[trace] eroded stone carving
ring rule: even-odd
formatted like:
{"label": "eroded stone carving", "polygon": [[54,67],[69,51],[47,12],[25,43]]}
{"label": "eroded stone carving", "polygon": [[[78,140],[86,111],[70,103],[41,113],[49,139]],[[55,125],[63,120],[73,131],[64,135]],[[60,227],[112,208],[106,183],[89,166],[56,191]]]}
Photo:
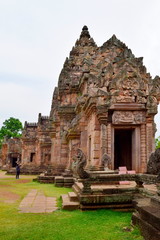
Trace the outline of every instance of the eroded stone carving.
{"label": "eroded stone carving", "polygon": [[104,153],[102,157],[101,164],[103,168],[104,166],[105,170],[107,170],[111,169],[111,160],[110,156],[106,153]]}
{"label": "eroded stone carving", "polygon": [[74,161],[72,165],[72,170],[75,175],[78,175],[79,178],[84,179],[89,178],[89,174],[84,170],[85,165],[86,167],[87,160],[86,162],[86,157],[82,150],[81,149],[77,149],[77,154],[73,159]]}
{"label": "eroded stone carving", "polygon": [[112,119],[112,123],[115,124],[140,124],[145,122],[145,113],[140,111],[115,111],[113,114]]}
{"label": "eroded stone carving", "polygon": [[159,175],[158,179],[159,178],[160,181],[160,149],[159,147],[155,152],[151,154],[147,165],[147,173],[152,174],[157,174]]}

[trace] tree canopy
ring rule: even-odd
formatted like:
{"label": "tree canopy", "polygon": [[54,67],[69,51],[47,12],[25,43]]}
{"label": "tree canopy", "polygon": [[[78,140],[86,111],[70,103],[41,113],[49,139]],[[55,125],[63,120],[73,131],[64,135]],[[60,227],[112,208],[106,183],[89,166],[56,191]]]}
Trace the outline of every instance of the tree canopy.
{"label": "tree canopy", "polygon": [[3,141],[5,137],[9,139],[9,138],[16,137],[20,137],[22,132],[23,126],[22,128],[22,124],[19,119],[18,119],[11,117],[10,118],[4,121],[2,127],[0,129],[0,146],[1,146]]}
{"label": "tree canopy", "polygon": [[160,148],[160,135],[159,137],[155,139],[156,147],[156,149]]}

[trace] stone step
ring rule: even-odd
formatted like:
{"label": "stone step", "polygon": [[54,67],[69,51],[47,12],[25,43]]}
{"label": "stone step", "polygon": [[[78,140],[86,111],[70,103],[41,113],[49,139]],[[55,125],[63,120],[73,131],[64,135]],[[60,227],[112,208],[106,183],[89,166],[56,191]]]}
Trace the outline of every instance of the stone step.
{"label": "stone step", "polygon": [[67,210],[74,210],[79,209],[79,202],[74,202],[70,201],[68,194],[63,194],[62,196],[61,194],[62,202],[62,209]]}
{"label": "stone step", "polygon": [[139,217],[142,221],[146,222],[160,231],[160,204],[159,196],[156,200],[156,197],[148,198],[137,199],[133,201],[134,203],[134,205],[138,213],[137,213]]}
{"label": "stone step", "polygon": [[68,192],[68,194],[70,201],[74,202],[78,202],[78,197],[76,193],[74,192]]}
{"label": "stone step", "polygon": [[151,205],[152,203],[155,207],[156,206],[160,208],[160,197],[156,196],[153,196],[151,199]]}
{"label": "stone step", "polygon": [[42,175],[38,176],[37,181],[41,183],[54,183],[54,176],[40,176]]}
{"label": "stone step", "polygon": [[145,240],[159,240],[160,238],[160,231],[157,229],[151,224],[150,224],[142,219],[139,214],[138,212],[134,212],[132,216],[132,224],[134,225],[138,225],[140,229],[141,233]]}
{"label": "stone step", "polygon": [[132,211],[133,209],[133,208],[132,204],[128,203],[129,204],[106,204],[100,205],[102,204],[98,205],[86,205],[80,204],[80,209],[84,210],[95,209],[113,209],[117,211],[117,210],[120,211],[127,211],[125,212]]}
{"label": "stone step", "polygon": [[60,176],[55,176],[55,182],[59,183],[57,182],[62,183],[64,182],[64,177]]}
{"label": "stone step", "polygon": [[160,231],[160,208],[152,205],[153,204],[151,204],[147,206],[143,206],[139,207],[137,205],[136,209],[137,209],[142,220],[146,221],[147,222],[151,225],[156,228]]}
{"label": "stone step", "polygon": [[64,185],[64,177],[60,176],[55,176],[55,186],[58,187],[63,187]]}
{"label": "stone step", "polygon": [[73,177],[64,177],[64,187],[72,187],[72,186],[74,183]]}
{"label": "stone step", "polygon": [[83,187],[81,183],[75,182],[73,186],[72,187],[73,190],[77,195],[80,191],[81,193],[81,191]]}
{"label": "stone step", "polygon": [[64,177],[64,183],[74,183],[73,177]]}

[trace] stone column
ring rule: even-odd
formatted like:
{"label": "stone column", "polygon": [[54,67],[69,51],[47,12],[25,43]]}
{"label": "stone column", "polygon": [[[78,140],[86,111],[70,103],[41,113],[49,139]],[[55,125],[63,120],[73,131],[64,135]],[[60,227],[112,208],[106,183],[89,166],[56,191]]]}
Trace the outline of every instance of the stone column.
{"label": "stone column", "polygon": [[51,164],[56,165],[60,163],[60,155],[61,145],[59,133],[60,131],[59,132],[59,127],[57,127],[57,132],[54,133],[51,139],[52,143],[51,150]]}
{"label": "stone column", "polygon": [[[107,126],[107,153],[111,158],[112,164],[113,165],[111,166],[113,170],[114,168],[114,133],[112,131],[111,123],[110,122]],[[113,130],[114,132],[114,128]]]}
{"label": "stone column", "polygon": [[100,163],[100,155],[101,155],[100,151],[101,153],[100,148],[100,124],[95,114],[92,116],[94,116],[93,121],[92,135],[93,137],[93,165],[97,167],[98,169],[101,164]]}
{"label": "stone column", "polygon": [[151,122],[147,122],[146,127],[146,139],[147,153],[147,162],[149,159],[150,155],[152,152],[153,150],[154,152],[153,145],[153,123]]}
{"label": "stone column", "polygon": [[138,125],[137,128],[136,126],[134,130],[133,128],[132,137],[132,169],[136,171],[136,173],[139,173],[140,172],[141,152],[140,136],[140,128]]}
{"label": "stone column", "polygon": [[100,139],[101,153],[100,160],[105,152],[106,154],[107,152],[107,129],[106,125],[102,124],[101,125],[101,134]]}
{"label": "stone column", "polygon": [[140,172],[142,173],[146,172],[147,161],[146,148],[146,125],[144,124],[142,124],[140,128],[141,138],[141,161]]}

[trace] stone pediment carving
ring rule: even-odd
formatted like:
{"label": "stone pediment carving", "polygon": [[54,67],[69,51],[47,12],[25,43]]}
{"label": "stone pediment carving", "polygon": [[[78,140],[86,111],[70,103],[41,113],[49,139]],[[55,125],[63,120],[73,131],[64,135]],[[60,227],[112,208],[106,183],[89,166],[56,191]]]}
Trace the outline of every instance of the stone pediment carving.
{"label": "stone pediment carving", "polygon": [[115,124],[140,124],[145,123],[146,118],[145,117],[145,113],[141,111],[115,111],[112,116],[112,123]]}

